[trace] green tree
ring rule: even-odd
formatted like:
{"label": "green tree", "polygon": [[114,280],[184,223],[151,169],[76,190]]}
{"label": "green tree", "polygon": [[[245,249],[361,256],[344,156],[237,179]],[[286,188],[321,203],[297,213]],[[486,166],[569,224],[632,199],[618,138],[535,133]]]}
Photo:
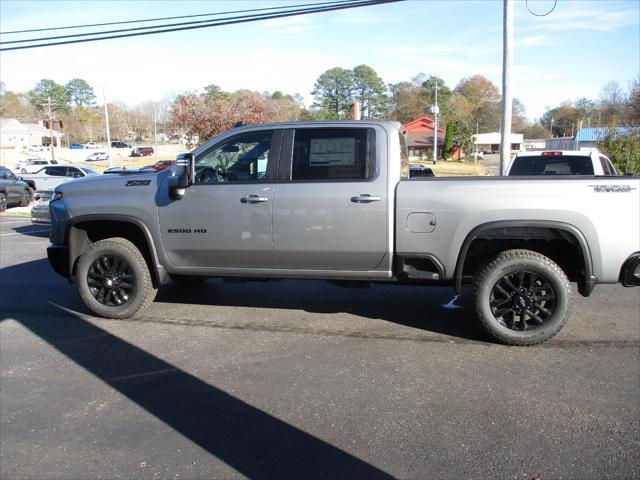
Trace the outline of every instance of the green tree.
{"label": "green tree", "polygon": [[450,120],[446,125],[446,129],[444,143],[444,158],[447,159],[452,157],[454,148],[454,123]]}
{"label": "green tree", "polygon": [[549,130],[537,122],[529,125],[523,129],[520,133],[522,133],[525,139],[543,139],[549,137]]}
{"label": "green tree", "polygon": [[625,135],[610,135],[604,140],[597,143],[598,148],[610,158],[616,167],[617,171],[621,174],[625,174],[640,175],[640,131],[636,131]]}
{"label": "green tree", "polygon": [[493,131],[497,129],[499,125],[500,106],[499,102],[501,98],[498,88],[490,81],[482,75],[476,75],[461,80],[454,90],[454,93],[465,98],[469,108],[469,116],[468,120],[472,126],[476,124],[479,131]]}
{"label": "green tree", "polygon": [[95,105],[95,96],[93,88],[85,80],[78,78],[74,78],[67,83],[64,87],[64,92],[67,98],[68,102],[72,104],[76,107],[85,107]]}
{"label": "green tree", "polygon": [[68,111],[68,99],[63,86],[49,79],[41,79],[33,89],[28,92],[29,101],[38,109],[43,108],[42,105],[47,103],[48,99],[50,98],[53,109],[59,111]]}
{"label": "green tree", "polygon": [[475,144],[473,138],[472,132],[468,125],[462,120],[458,119],[453,122],[454,138],[458,145],[461,151],[461,158],[474,158],[473,155],[475,151]]}
{"label": "green tree", "polygon": [[222,90],[220,87],[214,84],[206,85],[204,89],[205,91],[205,95],[209,97],[213,101],[226,101],[230,99],[231,94]]}
{"label": "green tree", "polygon": [[571,136],[572,132],[575,133],[576,128],[582,116],[581,111],[575,107],[569,102],[563,102],[562,104],[545,112],[540,121],[541,125],[550,130],[553,137],[562,137]]}
{"label": "green tree", "polygon": [[363,117],[368,118],[380,118],[384,116],[388,110],[389,98],[386,93],[387,88],[383,80],[378,75],[373,68],[366,65],[355,66],[352,72],[353,88],[353,96],[358,100]]}
{"label": "green tree", "polygon": [[435,102],[435,95],[436,83],[438,88],[438,104],[441,117],[446,119],[450,117],[451,111],[451,102],[452,92],[450,88],[445,84],[444,80],[431,74],[421,85],[424,92],[425,109],[428,111]]}
{"label": "green tree", "polygon": [[389,84],[388,86],[391,93],[390,104],[390,110],[388,116],[391,120],[395,120],[405,124],[409,122],[425,115],[428,102],[425,98],[425,94],[424,89],[409,82],[400,82],[395,84]]}
{"label": "green tree", "polygon": [[353,80],[352,71],[338,67],[335,67],[326,71],[317,79],[312,92],[314,96],[314,107],[318,109],[317,117],[323,119],[342,119],[349,118],[353,101]]}

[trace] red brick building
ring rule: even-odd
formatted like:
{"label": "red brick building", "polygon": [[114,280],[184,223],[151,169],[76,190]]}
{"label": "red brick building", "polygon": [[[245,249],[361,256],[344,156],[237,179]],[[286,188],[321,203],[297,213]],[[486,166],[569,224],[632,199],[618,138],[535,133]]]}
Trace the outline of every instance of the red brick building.
{"label": "red brick building", "polygon": [[[408,143],[409,157],[423,157],[432,158],[434,134],[434,119],[425,116],[412,121],[404,125]],[[438,130],[438,158],[442,158],[444,146],[444,139],[445,133],[444,129],[439,127]]]}

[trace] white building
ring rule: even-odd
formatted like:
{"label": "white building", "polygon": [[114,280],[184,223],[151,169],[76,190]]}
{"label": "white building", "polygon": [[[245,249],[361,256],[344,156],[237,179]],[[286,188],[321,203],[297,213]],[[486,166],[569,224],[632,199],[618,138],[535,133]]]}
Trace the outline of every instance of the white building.
{"label": "white building", "polygon": [[[475,146],[476,144],[476,150],[492,153],[498,153],[500,148],[500,132],[493,132],[489,133],[485,133],[473,135]],[[511,148],[511,152],[517,152],[523,150],[523,134],[510,133],[509,137]]]}
{"label": "white building", "polygon": [[[8,118],[6,119],[0,119],[0,148],[13,148],[17,150],[27,149],[32,145],[43,145],[43,138],[47,139],[45,143],[50,143],[49,139],[50,131],[39,124],[35,123],[22,123],[15,119]],[[60,146],[60,140],[63,134],[54,130],[53,135],[56,146]]]}
{"label": "white building", "polygon": [[0,148],[12,148],[19,149],[28,148],[31,144],[31,134],[28,128],[18,121],[14,119],[0,119]]}

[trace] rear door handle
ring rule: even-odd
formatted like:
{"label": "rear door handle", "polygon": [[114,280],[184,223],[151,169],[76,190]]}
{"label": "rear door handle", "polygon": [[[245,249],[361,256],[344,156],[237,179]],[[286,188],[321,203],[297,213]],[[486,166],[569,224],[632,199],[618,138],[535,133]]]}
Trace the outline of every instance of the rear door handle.
{"label": "rear door handle", "polygon": [[358,196],[351,197],[351,202],[358,203],[368,203],[378,201],[382,200],[381,199],[381,197],[377,196],[372,196],[368,194],[362,194]]}
{"label": "rear door handle", "polygon": [[247,195],[249,196],[245,196],[240,199],[241,203],[252,203],[250,204],[256,203],[260,203],[267,202],[269,198],[265,197],[261,197],[257,195]]}

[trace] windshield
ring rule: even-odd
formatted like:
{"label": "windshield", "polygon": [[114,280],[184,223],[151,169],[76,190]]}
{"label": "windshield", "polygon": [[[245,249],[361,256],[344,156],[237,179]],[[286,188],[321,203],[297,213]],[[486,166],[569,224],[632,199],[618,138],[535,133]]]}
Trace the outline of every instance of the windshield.
{"label": "windshield", "polygon": [[550,175],[594,175],[594,170],[590,156],[569,155],[555,156],[541,156],[530,156],[516,157],[509,173],[510,176]]}
{"label": "windshield", "polygon": [[88,168],[82,167],[81,169],[88,175],[99,175],[99,173],[93,170]]}

